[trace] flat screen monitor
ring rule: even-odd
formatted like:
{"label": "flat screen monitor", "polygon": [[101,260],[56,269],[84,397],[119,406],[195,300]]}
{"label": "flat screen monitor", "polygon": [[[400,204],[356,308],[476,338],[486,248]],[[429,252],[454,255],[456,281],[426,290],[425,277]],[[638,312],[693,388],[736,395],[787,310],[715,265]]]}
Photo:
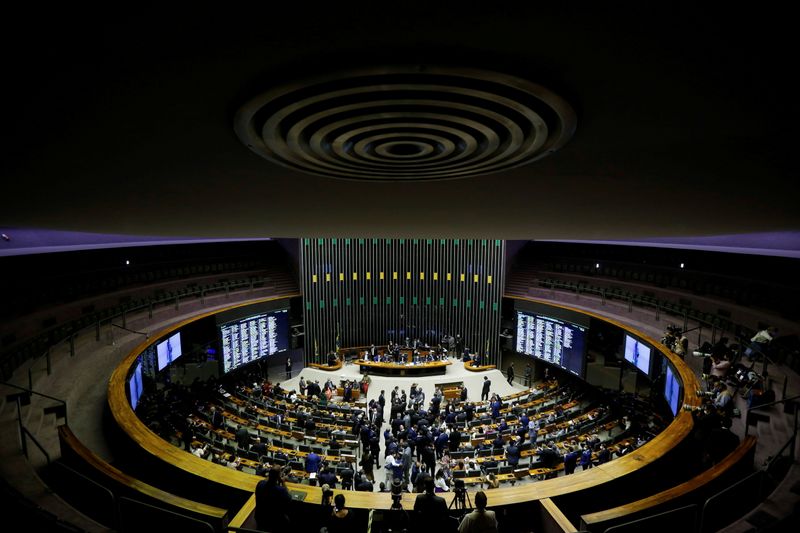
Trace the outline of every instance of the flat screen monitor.
{"label": "flat screen monitor", "polygon": [[636,338],[626,334],[625,339],[625,349],[624,356],[625,360],[634,365],[639,370],[649,376],[650,372],[651,348],[646,344]]}
{"label": "flat screen monitor", "polygon": [[664,395],[667,402],[673,415],[677,415],[680,403],[680,384],[671,366],[667,363],[666,367],[664,389]]}
{"label": "flat screen monitor", "polygon": [[143,391],[142,376],[142,366],[141,359],[137,361],[128,383],[131,407],[135,412],[136,409]]}
{"label": "flat screen monitor", "polygon": [[158,365],[158,370],[160,371],[180,357],[182,355],[181,340],[180,332],[177,332],[163,341],[157,344],[156,346]]}
{"label": "flat screen monitor", "polygon": [[581,378],[585,378],[586,339],[587,327],[575,324],[559,319],[522,311],[517,311],[517,326],[516,351],[539,359],[555,365]]}
{"label": "flat screen monitor", "polygon": [[267,356],[286,351],[289,347],[289,309],[283,309],[263,313],[226,323],[220,325],[223,368],[224,373]]}

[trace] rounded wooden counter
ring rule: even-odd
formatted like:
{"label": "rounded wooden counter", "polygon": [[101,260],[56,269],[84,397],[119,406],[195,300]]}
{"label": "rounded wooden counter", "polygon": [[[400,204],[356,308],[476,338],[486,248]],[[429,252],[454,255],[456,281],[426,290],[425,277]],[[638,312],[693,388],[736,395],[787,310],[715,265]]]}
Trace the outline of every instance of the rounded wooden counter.
{"label": "rounded wooden counter", "polygon": [[453,363],[447,360],[426,362],[413,364],[407,363],[378,362],[357,360],[352,363],[359,365],[362,373],[367,371],[372,374],[377,375],[406,376],[440,375],[445,374],[447,366]]}
{"label": "rounded wooden counter", "polygon": [[[201,314],[167,328],[136,347],[115,369],[109,381],[108,401],[111,412],[118,425],[144,450],[163,461],[194,475],[212,480],[217,483],[252,492],[261,478],[203,460],[163,440],[145,426],[132,410],[126,396],[127,379],[139,354],[162,337],[195,320],[231,309],[265,301],[286,298],[282,296],[253,301]],[[565,495],[598,486],[637,471],[670,451],[688,436],[693,427],[692,414],[682,409],[668,427],[645,445],[624,456],[597,467],[568,476],[505,488],[493,489],[491,493],[491,507],[520,503]],[[635,335],[649,343],[669,360],[679,375],[684,391],[684,403],[693,406],[700,406],[700,399],[693,393],[701,387],[692,370],[678,357],[652,337],[619,322],[591,312],[529,298],[513,297],[518,300],[526,300],[576,312],[602,320]],[[388,509],[391,504],[390,494],[347,491],[347,507],[366,509]],[[321,498],[320,488],[288,483],[288,489],[305,493],[307,503],[318,503]],[[403,494],[403,508],[412,509],[417,494]]]}

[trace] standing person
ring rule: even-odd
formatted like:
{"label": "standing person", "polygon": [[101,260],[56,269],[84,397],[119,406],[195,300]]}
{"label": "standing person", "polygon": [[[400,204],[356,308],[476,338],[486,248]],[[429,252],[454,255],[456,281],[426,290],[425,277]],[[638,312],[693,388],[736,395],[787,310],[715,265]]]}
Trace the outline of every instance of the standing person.
{"label": "standing person", "polygon": [[384,417],[384,408],[386,403],[385,396],[385,391],[381,390],[379,397],[377,401],[378,405],[379,405],[381,421]]}
{"label": "standing person", "polygon": [[530,364],[531,363],[527,363],[524,372],[524,384],[526,387],[530,387],[531,385],[532,370]]}
{"label": "standing person", "polygon": [[258,528],[264,530],[268,529],[277,532],[288,532],[290,528],[290,521],[287,512],[290,506],[291,498],[281,479],[280,471],[276,466],[268,471],[268,477],[257,484],[255,491],[256,502],[255,517]]}
{"label": "standing person", "polygon": [[424,483],[424,493],[420,494],[416,497],[414,507],[417,530],[441,531],[447,518],[448,513],[447,504],[445,499],[435,494],[435,488],[434,479],[430,476],[425,476]]}
{"label": "standing person", "polygon": [[361,460],[359,464],[362,468],[364,474],[369,481],[374,483],[374,472],[373,468],[374,464],[373,458],[369,449],[366,449],[362,455]]}
{"label": "standing person", "polygon": [[489,396],[490,388],[491,383],[487,376],[484,376],[484,380],[482,388],[481,399],[481,401],[485,401],[488,400]]}
{"label": "standing person", "polygon": [[304,377],[301,376],[298,387],[301,395],[305,396],[306,395],[307,385],[305,381]]}
{"label": "standing person", "polygon": [[291,378],[292,368],[292,362],[291,357],[288,357],[286,363],[286,379],[290,379]]}
{"label": "standing person", "polygon": [[498,524],[494,511],[486,510],[487,498],[483,491],[478,491],[474,496],[475,510],[464,516],[458,528],[459,533],[494,533],[498,532]]}
{"label": "standing person", "polygon": [[507,369],[507,379],[510,386],[511,384],[512,386],[515,375],[513,363],[512,361]]}
{"label": "standing person", "polygon": [[356,530],[355,518],[351,511],[345,507],[345,496],[341,493],[334,496],[334,509],[327,522],[327,530],[331,533],[351,533]]}

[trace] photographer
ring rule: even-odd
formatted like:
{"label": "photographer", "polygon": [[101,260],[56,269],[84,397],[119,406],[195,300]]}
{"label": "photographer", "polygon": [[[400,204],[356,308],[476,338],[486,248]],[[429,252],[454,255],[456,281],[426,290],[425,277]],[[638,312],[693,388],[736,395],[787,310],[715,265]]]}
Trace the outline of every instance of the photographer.
{"label": "photographer", "polygon": [[424,473],[419,476],[424,478],[422,482],[424,486],[425,492],[417,496],[414,505],[415,530],[420,531],[435,531],[439,530],[448,514],[448,509],[445,499],[434,494],[435,488],[433,477]]}
{"label": "photographer", "polygon": [[261,480],[257,485],[255,491],[256,502],[255,517],[258,528],[273,531],[277,533],[289,532],[290,528],[290,520],[287,513],[291,502],[291,497],[284,485],[280,470],[275,467],[269,470],[267,479]]}

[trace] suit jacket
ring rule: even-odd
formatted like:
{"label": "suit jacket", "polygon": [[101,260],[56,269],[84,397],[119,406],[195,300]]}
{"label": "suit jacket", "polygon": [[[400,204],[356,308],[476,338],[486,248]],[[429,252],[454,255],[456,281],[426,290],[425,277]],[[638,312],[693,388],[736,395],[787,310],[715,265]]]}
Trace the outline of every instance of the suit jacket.
{"label": "suit jacket", "polygon": [[448,514],[447,505],[445,499],[434,494],[422,493],[417,496],[414,505],[414,511],[426,519],[431,518],[440,518]]}

